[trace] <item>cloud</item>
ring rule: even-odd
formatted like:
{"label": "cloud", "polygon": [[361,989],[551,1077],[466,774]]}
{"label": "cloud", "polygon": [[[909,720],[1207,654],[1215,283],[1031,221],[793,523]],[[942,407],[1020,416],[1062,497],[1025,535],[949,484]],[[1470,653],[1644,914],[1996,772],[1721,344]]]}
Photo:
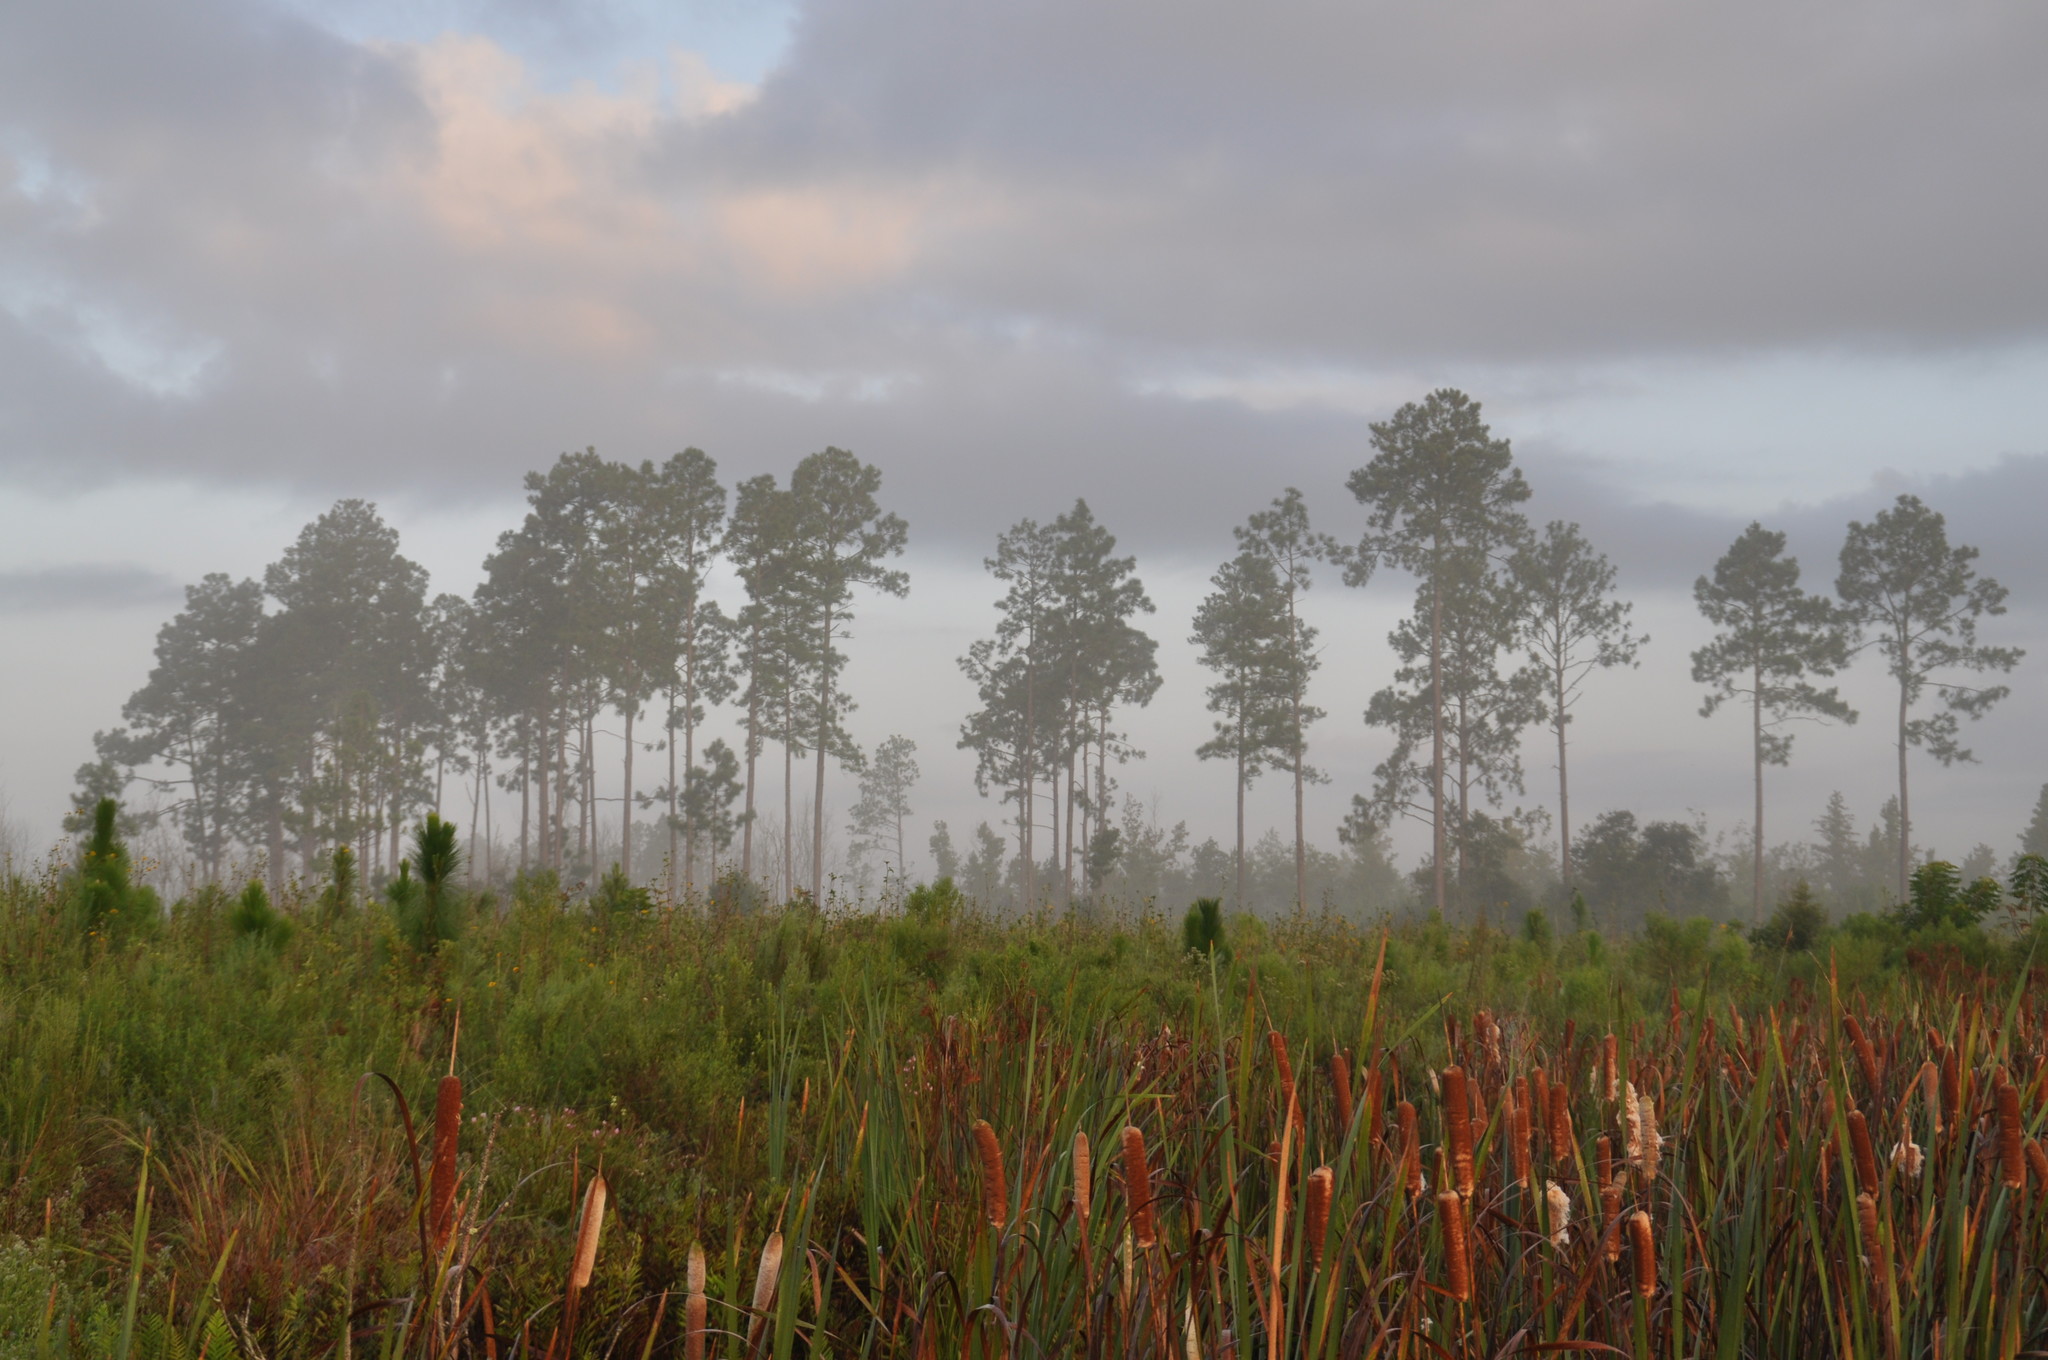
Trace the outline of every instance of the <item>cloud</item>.
{"label": "cloud", "polygon": [[95,611],[165,606],[183,598],[178,584],[167,574],[127,563],[76,563],[43,568],[0,569],[0,614],[11,615]]}

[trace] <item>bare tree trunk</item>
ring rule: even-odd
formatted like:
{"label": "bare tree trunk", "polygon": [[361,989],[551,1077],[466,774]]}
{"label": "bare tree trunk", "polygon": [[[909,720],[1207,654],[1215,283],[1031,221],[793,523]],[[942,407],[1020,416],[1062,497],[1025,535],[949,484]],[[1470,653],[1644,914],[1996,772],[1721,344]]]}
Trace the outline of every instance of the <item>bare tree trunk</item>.
{"label": "bare tree trunk", "polygon": [[833,615],[829,605],[824,612],[820,659],[821,681],[817,732],[811,857],[811,895],[814,903],[823,903],[824,821],[826,772],[831,720],[830,706],[832,673],[831,654]]}
{"label": "bare tree trunk", "polygon": [[621,823],[622,834],[621,857],[622,868],[629,880],[634,877],[632,842],[634,799],[633,776],[634,752],[633,729],[638,700],[628,698],[624,712],[624,780]]}
{"label": "bare tree trunk", "polygon": [[1071,904],[1074,895],[1075,823],[1076,788],[1075,781],[1076,751],[1071,746],[1068,751],[1065,771],[1066,791],[1066,848],[1063,892],[1067,903]]}
{"label": "bare tree trunk", "polygon": [[793,769],[795,733],[793,723],[793,691],[786,689],[784,695],[784,732],[785,766],[784,777],[785,814],[782,832],[782,862],[779,877],[779,896],[786,901],[794,894],[796,879],[793,856],[794,836],[793,805]]}
{"label": "bare tree trunk", "polygon": [[1899,783],[1898,872],[1897,899],[1902,903],[1908,900],[1911,869],[1910,823],[1908,777],[1908,748],[1909,699],[1908,682],[1903,677],[1910,675],[1910,658],[1908,641],[1902,636],[1900,641],[1898,669],[1901,677],[1897,732],[1897,758]]}
{"label": "bare tree trunk", "polygon": [[[745,821],[742,838],[742,877],[751,882],[753,874],[753,848],[756,802],[756,773],[759,738],[759,709],[758,686],[750,682],[747,721],[747,764],[745,798]],[[758,648],[758,624],[753,631],[752,647]]]}
{"label": "bare tree trunk", "polygon": [[1554,726],[1557,744],[1560,809],[1559,817],[1561,844],[1560,872],[1563,884],[1568,888],[1573,884],[1566,751],[1567,746],[1565,701],[1566,697],[1564,667],[1560,658],[1555,668],[1555,693]]}
{"label": "bare tree trunk", "polygon": [[522,714],[521,723],[520,836],[520,872],[522,876],[529,870],[529,831],[531,819],[530,796],[536,765],[536,752],[530,718]]}
{"label": "bare tree trunk", "polygon": [[674,690],[665,691],[668,712],[666,745],[668,770],[667,789],[667,810],[668,850],[666,864],[667,896],[671,903],[676,902],[678,885],[677,762],[675,721],[676,709]]}
{"label": "bare tree trunk", "polygon": [[1235,813],[1235,907],[1240,912],[1248,910],[1245,898],[1245,811],[1247,778],[1245,752],[1245,718],[1241,700],[1237,721]]}
{"label": "bare tree trunk", "polygon": [[1431,663],[1432,723],[1433,872],[1435,908],[1442,915],[1447,905],[1445,862],[1447,851],[1447,841],[1444,820],[1444,748],[1441,645],[1442,612],[1439,562],[1432,579]]}
{"label": "bare tree trunk", "polygon": [[1035,772],[1033,766],[1035,747],[1035,669],[1027,653],[1027,677],[1022,772],[1021,848],[1023,860],[1023,908],[1028,911],[1036,905],[1036,865],[1034,848],[1035,814]]}
{"label": "bare tree trunk", "polygon": [[1304,772],[1305,738],[1302,719],[1303,681],[1306,659],[1301,646],[1301,638],[1296,612],[1296,591],[1295,578],[1290,565],[1287,593],[1290,647],[1295,667],[1294,682],[1291,688],[1292,751],[1295,830],[1296,910],[1305,910],[1306,893]]}
{"label": "bare tree trunk", "polygon": [[1752,884],[1753,921],[1759,925],[1762,921],[1764,842],[1764,760],[1761,659],[1757,659],[1753,671],[1753,759],[1754,807]]}

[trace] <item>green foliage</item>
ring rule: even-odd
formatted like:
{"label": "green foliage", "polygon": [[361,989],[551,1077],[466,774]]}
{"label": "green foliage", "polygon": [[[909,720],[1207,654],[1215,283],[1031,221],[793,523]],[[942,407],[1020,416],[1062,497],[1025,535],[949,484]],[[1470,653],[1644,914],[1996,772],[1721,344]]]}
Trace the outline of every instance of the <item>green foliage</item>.
{"label": "green foliage", "polygon": [[353,909],[357,890],[357,876],[354,850],[346,844],[340,844],[331,852],[329,881],[323,887],[317,899],[318,914],[325,920],[331,921]]}
{"label": "green foliage", "polygon": [[1182,924],[1183,945],[1187,951],[1205,957],[1212,955],[1227,963],[1231,956],[1225,933],[1221,900],[1214,898],[1201,898],[1191,905]]}
{"label": "green foliage", "polygon": [[1532,908],[1524,914],[1522,932],[1524,941],[1547,953],[1552,947],[1554,942],[1553,928],[1546,912],[1539,908]]}
{"label": "green foliage", "polygon": [[654,903],[647,887],[634,885],[621,865],[615,863],[604,874],[590,900],[592,912],[602,921],[610,922],[642,917],[652,912]]}
{"label": "green foliage", "polygon": [[2015,904],[2026,913],[2038,917],[2048,912],[2048,857],[2038,853],[2026,853],[2017,858],[2010,873],[2008,887]]}
{"label": "green foliage", "polygon": [[1827,910],[1818,900],[1805,880],[1801,878],[1768,919],[1752,930],[1750,940],[1757,949],[1797,953],[1812,950],[1827,931],[1829,923]]}
{"label": "green foliage", "polygon": [[251,879],[230,910],[227,919],[232,935],[273,950],[283,947],[289,940],[293,931],[292,922],[274,908],[262,881]]}
{"label": "green foliage", "polygon": [[1946,861],[1934,860],[1920,866],[1910,877],[1908,899],[1895,911],[1895,918],[1907,932],[1946,927],[1975,927],[2002,902],[2003,890],[1996,880],[1985,877],[1965,886],[1957,866]]}
{"label": "green foliage", "polygon": [[100,798],[94,809],[91,834],[81,852],[70,881],[70,918],[81,938],[118,943],[154,931],[160,922],[161,906],[156,892],[148,886],[133,884],[130,856],[118,830],[119,804],[112,798]]}
{"label": "green foliage", "polygon": [[455,825],[431,813],[413,832],[413,855],[401,862],[399,876],[386,888],[401,936],[416,955],[424,958],[459,936],[462,923],[458,894],[453,881],[461,862]]}

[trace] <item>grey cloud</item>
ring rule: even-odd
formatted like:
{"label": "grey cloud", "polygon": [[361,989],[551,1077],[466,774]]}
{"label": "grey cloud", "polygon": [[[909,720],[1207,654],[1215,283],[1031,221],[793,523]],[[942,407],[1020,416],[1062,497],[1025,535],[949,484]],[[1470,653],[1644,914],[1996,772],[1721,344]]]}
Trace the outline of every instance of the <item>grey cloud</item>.
{"label": "grey cloud", "polygon": [[0,569],[0,614],[15,615],[64,611],[94,611],[164,605],[181,599],[180,587],[169,576],[137,565],[113,563],[77,563],[42,568]]}

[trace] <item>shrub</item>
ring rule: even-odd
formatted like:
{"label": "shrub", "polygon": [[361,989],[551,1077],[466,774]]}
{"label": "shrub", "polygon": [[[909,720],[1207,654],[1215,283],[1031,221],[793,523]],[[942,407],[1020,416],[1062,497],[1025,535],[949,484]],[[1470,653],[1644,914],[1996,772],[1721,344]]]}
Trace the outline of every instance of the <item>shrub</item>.
{"label": "shrub", "polygon": [[1757,949],[1795,953],[1808,952],[1826,934],[1829,922],[1826,910],[1815,896],[1807,882],[1801,879],[1767,920],[1755,928],[1750,935],[1751,942]]}
{"label": "shrub", "polygon": [[119,942],[153,930],[159,922],[161,911],[156,893],[149,886],[132,884],[132,867],[127,848],[117,834],[118,802],[104,797],[95,806],[92,831],[73,874],[69,896],[72,918],[80,936]]}
{"label": "shrub", "polygon": [[1215,898],[1201,898],[1192,904],[1183,922],[1182,935],[1184,946],[1187,951],[1206,957],[1213,954],[1221,961],[1227,962],[1231,956],[1226,940],[1220,900]]}
{"label": "shrub", "polygon": [[228,915],[228,924],[235,937],[272,949],[280,948],[291,938],[292,923],[274,908],[261,881],[252,879],[236,900]]}

